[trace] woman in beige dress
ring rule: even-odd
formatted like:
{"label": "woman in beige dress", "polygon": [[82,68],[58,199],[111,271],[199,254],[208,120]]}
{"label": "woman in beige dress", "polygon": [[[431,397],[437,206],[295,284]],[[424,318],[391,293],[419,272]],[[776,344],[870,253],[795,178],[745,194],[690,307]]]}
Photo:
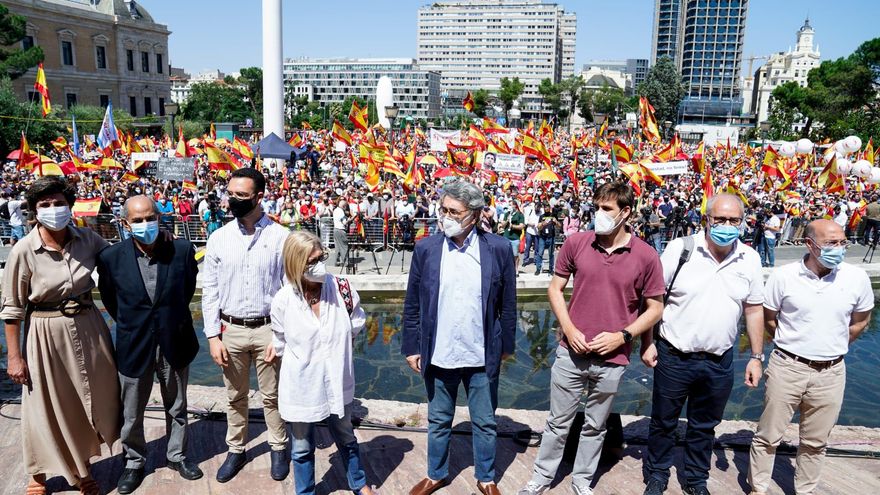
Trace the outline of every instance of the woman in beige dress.
{"label": "woman in beige dress", "polygon": [[[84,494],[99,494],[98,486],[89,474],[90,459],[101,454],[101,443],[111,445],[118,437],[120,426],[119,389],[110,333],[99,311],[92,303],[91,294],[96,254],[108,244],[91,229],[70,226],[71,208],[75,200],[75,189],[60,177],[44,177],[37,180],[26,193],[28,208],[36,213],[37,226],[12,248],[3,275],[0,317],[4,320],[8,351],[8,373],[14,382],[22,385],[22,439],[25,467],[32,478],[27,490],[28,495],[44,495],[46,474],[61,475]],[[24,345],[22,350],[22,323]]]}

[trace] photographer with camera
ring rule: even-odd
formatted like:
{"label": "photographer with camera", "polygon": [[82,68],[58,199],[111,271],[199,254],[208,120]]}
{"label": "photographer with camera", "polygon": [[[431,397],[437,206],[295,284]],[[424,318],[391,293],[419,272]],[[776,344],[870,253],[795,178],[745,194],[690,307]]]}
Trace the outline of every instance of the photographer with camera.
{"label": "photographer with camera", "polygon": [[661,229],[662,223],[659,215],[655,209],[650,206],[644,206],[641,211],[640,225],[642,232],[642,238],[660,254],[662,251],[662,242]]}
{"label": "photographer with camera", "polygon": [[541,275],[542,267],[543,256],[545,249],[549,249],[549,267],[548,271],[552,275],[554,264],[554,254],[556,233],[561,225],[549,203],[546,202],[541,205],[539,212],[539,219],[537,225],[537,244],[535,260],[534,259],[536,268],[535,275]]}
{"label": "photographer with camera", "polygon": [[779,218],[771,212],[771,205],[767,204],[763,209],[759,208],[755,215],[755,239],[754,244],[760,256],[763,267],[773,267],[775,264],[775,249],[777,236],[781,230],[781,223]]}
{"label": "photographer with camera", "polygon": [[217,196],[213,191],[207,195],[207,208],[202,216],[203,226],[206,233],[206,237],[210,237],[211,234],[218,229],[223,226],[223,220],[227,213],[221,207],[220,202]]}

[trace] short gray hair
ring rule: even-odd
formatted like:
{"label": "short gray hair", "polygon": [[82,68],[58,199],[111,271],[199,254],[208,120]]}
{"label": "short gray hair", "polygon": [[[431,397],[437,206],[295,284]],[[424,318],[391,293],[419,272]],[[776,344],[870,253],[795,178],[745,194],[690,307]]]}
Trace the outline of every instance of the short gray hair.
{"label": "short gray hair", "polygon": [[745,206],[742,200],[739,196],[733,194],[727,193],[723,193],[715,195],[708,199],[706,206],[706,215],[709,215],[717,201],[722,198],[726,198],[734,200],[738,205],[742,213],[741,215],[744,219],[745,215]]}
{"label": "short gray hair", "polygon": [[483,192],[478,186],[471,182],[459,178],[455,178],[447,181],[443,184],[442,189],[441,201],[447,196],[464,204],[470,210],[479,210],[485,206],[485,201],[483,196]]}
{"label": "short gray hair", "polygon": [[128,219],[129,215],[129,208],[130,202],[134,199],[142,197],[148,199],[151,203],[154,211],[157,215],[161,214],[157,203],[152,197],[145,195],[138,195],[127,198],[123,206],[124,218]]}

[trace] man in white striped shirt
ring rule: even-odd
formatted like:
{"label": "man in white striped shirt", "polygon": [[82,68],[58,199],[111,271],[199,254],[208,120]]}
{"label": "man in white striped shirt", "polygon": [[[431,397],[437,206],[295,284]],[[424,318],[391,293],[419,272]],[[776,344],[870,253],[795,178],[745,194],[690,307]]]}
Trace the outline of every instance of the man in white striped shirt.
{"label": "man in white striped shirt", "polygon": [[222,483],[231,480],[245,464],[245,445],[247,441],[249,384],[251,363],[255,365],[271,452],[271,477],[279,481],[287,477],[290,468],[286,453],[288,438],[284,422],[279,414],[277,401],[279,360],[271,364],[264,361],[264,352],[272,343],[272,331],[269,317],[272,299],[284,282],[282,247],[289,231],[266,216],[260,204],[265,191],[265,176],[254,168],[243,168],[232,172],[228,187],[230,212],[237,218],[209,236],[204,264],[202,305],[205,333],[208,339],[212,358],[222,369],[228,397],[226,442],[228,446],[228,458],[217,472],[217,480]]}

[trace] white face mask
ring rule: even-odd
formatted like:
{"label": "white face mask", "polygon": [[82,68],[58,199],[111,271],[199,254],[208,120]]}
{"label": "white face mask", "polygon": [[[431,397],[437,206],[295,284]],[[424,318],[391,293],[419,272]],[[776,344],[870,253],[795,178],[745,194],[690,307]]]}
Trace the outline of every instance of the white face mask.
{"label": "white face mask", "polygon": [[463,233],[465,229],[462,224],[471,215],[466,216],[461,222],[447,216],[443,215],[440,218],[441,223],[441,227],[446,237],[451,238],[455,237]]}
{"label": "white face mask", "polygon": [[611,233],[619,224],[617,221],[617,217],[619,217],[622,212],[613,218],[603,210],[597,210],[595,217],[595,222],[594,230],[597,235],[606,235]]}
{"label": "white face mask", "polygon": [[70,221],[72,216],[70,207],[66,206],[57,206],[53,207],[37,208],[36,218],[39,223],[50,230],[55,231],[60,231],[66,228]]}
{"label": "white face mask", "polygon": [[327,272],[325,263],[322,261],[320,261],[307,268],[303,275],[305,279],[311,282],[318,283],[323,283],[325,279]]}

